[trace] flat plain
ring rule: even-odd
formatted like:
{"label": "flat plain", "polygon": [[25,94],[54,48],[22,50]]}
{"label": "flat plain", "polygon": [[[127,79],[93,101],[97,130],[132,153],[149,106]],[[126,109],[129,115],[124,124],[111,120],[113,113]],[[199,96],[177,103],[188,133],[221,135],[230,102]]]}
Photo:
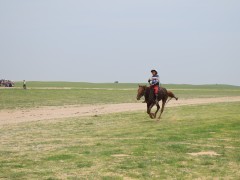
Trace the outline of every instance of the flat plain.
{"label": "flat plain", "polygon": [[[229,101],[218,103],[195,104],[180,106],[167,107],[161,120],[157,122],[149,118],[144,110],[138,110],[127,112],[111,112],[103,114],[93,114],[85,116],[59,117],[42,121],[24,121],[13,123],[7,123],[0,125],[0,179],[238,179],[240,175],[240,115],[239,111],[240,101],[234,102]],[[105,84],[83,83],[53,82],[28,82],[28,90],[21,89],[21,83],[17,83],[15,88],[10,89],[0,88],[0,112],[10,111],[9,116],[11,116],[11,112],[20,110],[27,111],[46,107],[59,108],[59,115],[65,108],[74,106],[85,107],[108,105],[112,105],[136,103],[137,84]],[[186,85],[163,85],[174,92],[181,100],[212,98],[238,98],[240,94],[240,87],[221,85],[204,85],[200,86]],[[144,107],[147,105],[139,103]]]}

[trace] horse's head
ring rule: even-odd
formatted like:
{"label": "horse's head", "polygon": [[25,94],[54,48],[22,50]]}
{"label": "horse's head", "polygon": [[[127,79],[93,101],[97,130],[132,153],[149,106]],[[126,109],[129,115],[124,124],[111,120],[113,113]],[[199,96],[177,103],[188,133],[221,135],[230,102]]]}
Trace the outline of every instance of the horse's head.
{"label": "horse's head", "polygon": [[140,84],[138,89],[137,96],[137,100],[140,100],[142,96],[144,96],[146,88],[148,87],[146,86],[142,86]]}

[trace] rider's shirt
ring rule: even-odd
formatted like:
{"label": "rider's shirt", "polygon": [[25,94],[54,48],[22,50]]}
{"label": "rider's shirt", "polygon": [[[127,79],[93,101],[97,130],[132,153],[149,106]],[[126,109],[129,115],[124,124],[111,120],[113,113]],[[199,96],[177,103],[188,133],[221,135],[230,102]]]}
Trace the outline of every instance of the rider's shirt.
{"label": "rider's shirt", "polygon": [[149,79],[151,80],[151,84],[154,85],[159,85],[160,80],[159,79],[159,75],[155,75],[151,77],[153,78]]}

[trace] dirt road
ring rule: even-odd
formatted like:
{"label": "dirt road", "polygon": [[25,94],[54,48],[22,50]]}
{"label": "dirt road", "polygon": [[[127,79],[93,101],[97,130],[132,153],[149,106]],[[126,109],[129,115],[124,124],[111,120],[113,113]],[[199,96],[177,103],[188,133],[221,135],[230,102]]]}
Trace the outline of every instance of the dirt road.
{"label": "dirt road", "polygon": [[[128,103],[116,104],[96,105],[92,105],[70,106],[44,107],[29,109],[5,110],[0,110],[0,125],[13,124],[15,123],[26,122],[54,119],[73,117],[92,116],[104,114],[124,112],[135,111],[146,111],[146,104],[140,103]],[[168,103],[166,107],[172,107],[190,105],[194,105],[214,103],[231,102],[240,102],[240,96],[235,97],[231,97],[209,98],[185,99],[181,99],[178,101],[173,100]]]}

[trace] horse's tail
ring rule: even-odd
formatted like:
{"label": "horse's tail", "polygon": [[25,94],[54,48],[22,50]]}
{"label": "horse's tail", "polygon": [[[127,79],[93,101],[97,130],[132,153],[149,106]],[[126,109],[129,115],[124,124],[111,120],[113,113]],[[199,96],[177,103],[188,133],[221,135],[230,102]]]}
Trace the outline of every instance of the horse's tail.
{"label": "horse's tail", "polygon": [[177,100],[178,100],[178,97],[175,96],[173,92],[169,91],[167,91],[167,93],[170,98],[168,101],[168,102],[173,98]]}

